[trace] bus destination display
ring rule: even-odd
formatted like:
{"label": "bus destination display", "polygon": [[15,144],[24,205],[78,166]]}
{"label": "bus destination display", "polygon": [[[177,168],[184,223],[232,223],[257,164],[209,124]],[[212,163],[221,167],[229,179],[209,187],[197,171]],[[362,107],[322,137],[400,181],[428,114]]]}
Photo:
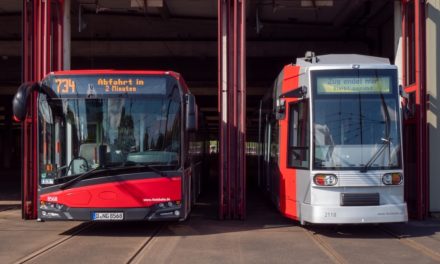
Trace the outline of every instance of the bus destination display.
{"label": "bus destination display", "polygon": [[86,95],[109,94],[166,94],[167,86],[167,78],[156,76],[91,76],[81,75],[83,76],[57,76],[52,81],[52,88],[57,94],[65,96],[72,95]]}
{"label": "bus destination display", "polygon": [[343,94],[364,93],[368,94],[381,93],[391,93],[391,81],[390,77],[384,76],[377,77],[375,76],[368,76],[364,77],[317,77],[317,90],[318,94]]}

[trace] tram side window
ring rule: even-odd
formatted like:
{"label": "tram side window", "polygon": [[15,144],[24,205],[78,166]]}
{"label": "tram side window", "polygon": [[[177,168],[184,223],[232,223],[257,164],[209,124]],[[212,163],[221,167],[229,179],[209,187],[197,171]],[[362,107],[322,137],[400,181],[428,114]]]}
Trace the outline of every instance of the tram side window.
{"label": "tram side window", "polygon": [[289,105],[289,125],[288,152],[288,167],[300,168],[309,169],[309,128],[308,121],[309,123],[308,112],[308,101],[302,101],[297,103],[293,103]]}

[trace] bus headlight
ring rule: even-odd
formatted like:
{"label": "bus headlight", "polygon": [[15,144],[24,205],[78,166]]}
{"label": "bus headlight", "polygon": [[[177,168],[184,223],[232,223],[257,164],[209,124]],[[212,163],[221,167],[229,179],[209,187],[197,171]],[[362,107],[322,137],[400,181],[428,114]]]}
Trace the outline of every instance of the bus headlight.
{"label": "bus headlight", "polygon": [[402,175],[399,173],[387,173],[383,175],[382,180],[383,184],[388,185],[399,185],[402,183],[403,179]]}
{"label": "bus headlight", "polygon": [[316,174],[313,179],[313,180],[316,185],[323,186],[333,186],[337,184],[338,180],[335,174]]}
{"label": "bus headlight", "polygon": [[49,210],[61,210],[63,208],[63,204],[56,203],[43,201],[40,201],[40,209]]}

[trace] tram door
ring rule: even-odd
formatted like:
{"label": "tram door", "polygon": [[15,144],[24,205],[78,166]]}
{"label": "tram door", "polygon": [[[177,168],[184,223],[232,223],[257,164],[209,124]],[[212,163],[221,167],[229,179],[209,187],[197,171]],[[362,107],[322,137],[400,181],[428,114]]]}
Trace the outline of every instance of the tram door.
{"label": "tram door", "polygon": [[264,137],[264,151],[263,166],[263,170],[262,185],[264,190],[268,192],[270,192],[270,184],[271,180],[270,179],[271,177],[270,172],[271,168],[270,163],[270,149],[272,137],[271,136],[271,127],[270,118],[268,114],[267,113],[265,117],[264,132],[265,132]]}

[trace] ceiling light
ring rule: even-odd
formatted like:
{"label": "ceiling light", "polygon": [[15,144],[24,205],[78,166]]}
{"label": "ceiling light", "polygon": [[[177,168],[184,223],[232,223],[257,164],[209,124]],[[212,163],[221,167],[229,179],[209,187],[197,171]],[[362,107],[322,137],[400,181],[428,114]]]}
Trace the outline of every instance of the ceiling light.
{"label": "ceiling light", "polygon": [[301,0],[301,7],[332,7],[334,3],[334,1],[332,0]]}

